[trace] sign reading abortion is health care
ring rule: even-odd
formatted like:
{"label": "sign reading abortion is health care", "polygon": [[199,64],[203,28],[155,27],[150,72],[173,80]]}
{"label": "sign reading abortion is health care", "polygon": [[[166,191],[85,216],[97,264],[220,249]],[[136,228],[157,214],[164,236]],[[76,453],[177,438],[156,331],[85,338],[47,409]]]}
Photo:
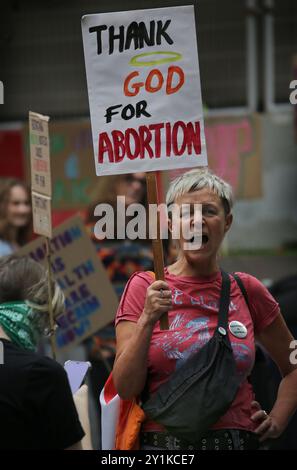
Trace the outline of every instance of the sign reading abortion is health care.
{"label": "sign reading abortion is health care", "polygon": [[104,175],[203,166],[207,165],[204,130],[194,10],[194,6],[177,7],[87,15],[82,18],[82,28],[96,171],[96,175]]}
{"label": "sign reading abortion is health care", "polygon": [[[56,280],[64,292],[65,298],[65,312],[59,319],[59,327],[56,332],[57,350],[65,350],[76,345],[112,321],[114,318],[118,303],[117,297],[104,268],[97,255],[95,249],[86,232],[80,217],[75,216],[54,229],[52,238],[50,242],[52,254],[52,269]],[[43,238],[38,238],[18,251],[18,255],[29,255],[36,261],[46,266],[46,246]]]}

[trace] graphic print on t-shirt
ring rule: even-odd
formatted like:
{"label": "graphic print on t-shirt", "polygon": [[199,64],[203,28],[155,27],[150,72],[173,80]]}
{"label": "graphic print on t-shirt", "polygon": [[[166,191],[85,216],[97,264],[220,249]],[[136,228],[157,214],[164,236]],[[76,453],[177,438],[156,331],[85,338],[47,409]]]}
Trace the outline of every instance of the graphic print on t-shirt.
{"label": "graphic print on t-shirt", "polygon": [[[163,333],[162,337],[157,336],[152,339],[151,349],[162,351],[164,358],[174,361],[173,371],[179,369],[187,359],[197,352],[209,341],[212,336],[216,326],[217,318],[205,316],[193,317],[188,311],[180,312],[175,315],[170,324],[168,332]],[[251,368],[253,363],[253,351],[239,339],[238,342],[231,342],[235,359],[238,366],[238,373],[244,377]],[[191,304],[199,305],[213,312],[218,309],[218,301],[209,297],[207,298],[200,296],[200,299],[191,297]],[[178,289],[174,289],[172,297],[173,303],[182,309],[184,293]],[[234,312],[238,310],[237,306],[234,302],[230,303],[229,310]]]}

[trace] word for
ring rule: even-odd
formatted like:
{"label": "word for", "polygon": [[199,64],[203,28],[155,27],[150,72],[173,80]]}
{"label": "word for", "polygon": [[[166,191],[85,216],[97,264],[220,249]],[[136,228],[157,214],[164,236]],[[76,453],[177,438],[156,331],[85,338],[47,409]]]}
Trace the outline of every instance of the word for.
{"label": "word for", "polygon": [[171,45],[173,41],[166,31],[171,23],[171,20],[167,20],[164,24],[161,20],[158,21],[152,20],[149,25],[149,30],[144,22],[131,22],[126,29],[123,25],[119,26],[118,31],[116,31],[114,26],[101,25],[92,27],[89,28],[89,33],[96,33],[97,47],[97,55],[99,55],[103,52],[102,35],[103,31],[107,31],[108,49],[109,54],[113,53],[115,49],[115,44],[118,40],[118,52],[122,52],[131,48],[132,42],[135,50],[140,49],[146,46],[162,45],[162,39]]}
{"label": "word for", "polygon": [[[121,112],[121,118],[125,120],[129,120],[135,117],[139,119],[140,116],[151,117],[151,113],[150,115],[146,110],[147,104],[148,103],[144,100],[137,102],[135,106],[133,104],[129,104],[123,107],[122,111]],[[119,114],[119,111],[116,111],[117,108],[121,108],[123,106],[122,104],[118,104],[107,108],[104,116],[106,119],[106,123],[108,123],[112,121],[112,116]]]}
{"label": "word for", "polygon": [[161,158],[161,147],[163,151],[163,156],[169,157],[176,156],[181,156],[186,153],[190,155],[194,152],[195,155],[201,155],[200,125],[199,121],[194,123],[190,122],[177,121],[172,126],[171,122],[152,124],[148,126],[142,124],[138,129],[128,128],[123,132],[119,130],[113,130],[110,135],[106,132],[99,133],[98,142],[98,161],[101,165],[107,158],[109,162],[115,164],[126,159],[134,160],[138,158],[143,159],[147,157],[151,158]]}

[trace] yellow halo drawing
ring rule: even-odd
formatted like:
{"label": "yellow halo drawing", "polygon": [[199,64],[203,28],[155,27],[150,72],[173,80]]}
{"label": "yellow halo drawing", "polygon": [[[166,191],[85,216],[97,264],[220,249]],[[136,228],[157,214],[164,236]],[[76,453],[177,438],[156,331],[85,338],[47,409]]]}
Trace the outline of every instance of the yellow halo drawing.
{"label": "yellow halo drawing", "polygon": [[[153,52],[143,53],[135,56],[130,60],[129,65],[138,66],[138,67],[149,66],[157,65],[165,63],[178,61],[182,59],[182,54],[176,52],[168,51],[155,51],[157,52]],[[166,55],[168,56],[163,58],[142,62],[138,60],[143,57],[153,56],[156,55]]]}

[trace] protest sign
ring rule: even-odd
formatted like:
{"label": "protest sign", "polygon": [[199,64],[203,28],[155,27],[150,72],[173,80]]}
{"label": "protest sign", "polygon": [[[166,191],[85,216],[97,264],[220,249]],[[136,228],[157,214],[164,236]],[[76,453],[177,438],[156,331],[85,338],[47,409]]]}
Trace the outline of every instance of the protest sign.
{"label": "protest sign", "polygon": [[30,150],[31,172],[31,183],[32,191],[51,197],[52,192],[51,181],[50,154],[49,148],[50,149],[48,125],[49,117],[34,113],[30,111],[29,116]]}
{"label": "protest sign", "polygon": [[104,175],[194,167],[207,165],[196,37],[194,6],[187,6],[87,15],[82,18],[82,29],[92,129],[96,174]]}
{"label": "protest sign", "polygon": [[32,191],[32,205],[33,223],[33,227],[34,233],[47,237],[52,238],[51,208],[51,198],[47,196],[36,193]]}
{"label": "protest sign", "polygon": [[33,229],[36,234],[51,238],[52,234],[51,205],[51,197],[52,193],[51,180],[50,153],[50,148],[48,124],[49,117],[34,113],[30,111],[29,116],[30,155],[31,177],[32,204],[33,224]]}
{"label": "protest sign", "polygon": [[[53,230],[53,236],[50,241],[51,257],[51,266],[54,277],[64,292],[65,296],[65,312],[59,319],[59,327],[56,331],[55,339],[57,349],[64,351],[76,345],[112,321],[114,318],[118,303],[117,297],[104,268],[96,253],[95,249],[84,228],[82,221],[79,216],[74,216]],[[18,255],[29,255],[36,261],[46,266],[47,247],[44,238],[39,238],[18,250]]]}

